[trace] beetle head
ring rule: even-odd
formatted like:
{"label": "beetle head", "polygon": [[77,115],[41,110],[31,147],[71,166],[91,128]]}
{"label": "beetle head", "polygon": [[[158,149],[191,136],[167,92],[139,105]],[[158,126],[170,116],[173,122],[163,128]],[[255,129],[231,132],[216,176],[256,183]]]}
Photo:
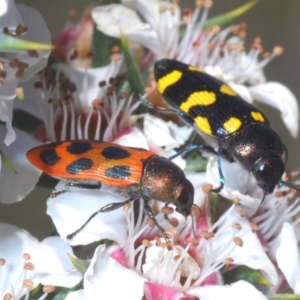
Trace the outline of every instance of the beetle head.
{"label": "beetle head", "polygon": [[284,171],[284,163],[280,155],[272,154],[274,155],[268,155],[268,157],[257,160],[254,165],[252,172],[256,180],[258,185],[264,192],[264,197],[268,194],[272,193],[275,188],[276,184],[280,184],[279,183]]}

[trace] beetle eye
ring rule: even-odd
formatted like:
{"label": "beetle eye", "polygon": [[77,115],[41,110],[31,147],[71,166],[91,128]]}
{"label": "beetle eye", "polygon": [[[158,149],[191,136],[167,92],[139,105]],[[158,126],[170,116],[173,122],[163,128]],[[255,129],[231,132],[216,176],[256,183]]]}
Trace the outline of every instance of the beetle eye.
{"label": "beetle eye", "polygon": [[270,177],[270,173],[271,169],[269,165],[262,162],[255,168],[255,177],[257,181],[258,184],[263,183],[265,183],[268,179]]}

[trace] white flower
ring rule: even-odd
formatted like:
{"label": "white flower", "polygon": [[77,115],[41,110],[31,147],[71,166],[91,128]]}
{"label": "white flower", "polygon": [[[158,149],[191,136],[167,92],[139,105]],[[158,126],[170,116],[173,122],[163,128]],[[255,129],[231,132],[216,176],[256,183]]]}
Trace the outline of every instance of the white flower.
{"label": "white flower", "polygon": [[74,268],[67,254],[72,254],[72,248],[57,237],[49,237],[40,242],[24,230],[8,224],[0,223],[0,259],[1,263],[0,268],[0,296],[3,300],[6,294],[11,296],[11,299],[17,300],[26,295],[40,284],[47,286],[62,286],[71,288],[81,280],[81,276]]}
{"label": "white flower", "polygon": [[[12,167],[12,169],[5,164],[0,165],[0,202],[3,203],[8,204],[20,201],[32,191],[36,184],[41,174],[41,171],[31,165],[25,155],[28,150],[40,144],[34,138],[18,129],[14,129],[16,136],[16,141],[12,144],[8,146],[4,144],[2,137],[4,137],[6,133],[4,126],[0,126],[0,148]],[[0,156],[0,162],[1,160],[1,154]]]}
{"label": "white flower", "polygon": [[[0,58],[1,71],[0,78],[0,120],[6,123],[6,126],[8,130],[4,140],[5,144],[8,145],[15,140],[15,133],[11,125],[12,117],[13,101],[17,94],[16,89],[18,85],[19,81],[24,81],[30,79],[34,74],[38,72],[46,66],[50,51],[39,50],[35,51],[30,51],[21,50],[17,51],[2,52]],[[50,44],[50,33],[41,15],[34,9],[21,4],[15,6],[14,1],[6,1],[7,9],[4,14],[0,15],[0,27],[3,32],[4,27],[12,34],[17,35],[21,35],[24,39],[41,43]]]}

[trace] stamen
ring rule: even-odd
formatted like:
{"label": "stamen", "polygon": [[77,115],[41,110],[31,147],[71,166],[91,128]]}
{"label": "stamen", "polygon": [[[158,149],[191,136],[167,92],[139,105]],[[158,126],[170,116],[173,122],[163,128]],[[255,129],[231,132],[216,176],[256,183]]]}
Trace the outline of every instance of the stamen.
{"label": "stamen", "polygon": [[1,258],[0,261],[0,266],[4,266],[6,262],[4,258]]}

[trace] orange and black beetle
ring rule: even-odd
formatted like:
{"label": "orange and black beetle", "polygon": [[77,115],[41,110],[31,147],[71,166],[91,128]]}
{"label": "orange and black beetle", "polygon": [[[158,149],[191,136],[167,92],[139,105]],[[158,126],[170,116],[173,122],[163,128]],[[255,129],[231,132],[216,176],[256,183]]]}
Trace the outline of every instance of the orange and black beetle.
{"label": "orange and black beetle", "polygon": [[86,225],[97,213],[111,211],[116,209],[139,198],[143,198],[144,202],[144,211],[151,218],[167,240],[168,238],[164,229],[158,224],[148,203],[149,199],[154,199],[163,202],[167,204],[171,203],[175,205],[177,211],[186,217],[190,215],[194,196],[194,188],[183,172],[178,166],[168,159],[157,155],[151,151],[140,148],[127,147],[111,143],[87,140],[77,140],[75,141],[67,141],[59,143],[52,143],[39,146],[32,149],[27,153],[27,157],[30,162],[45,173],[59,179],[69,182],[68,185],[85,188],[99,189],[120,195],[129,198],[125,201],[120,203],[112,203],[105,206],[93,214],[83,226],[73,234],[69,235],[69,237],[74,235]]}

